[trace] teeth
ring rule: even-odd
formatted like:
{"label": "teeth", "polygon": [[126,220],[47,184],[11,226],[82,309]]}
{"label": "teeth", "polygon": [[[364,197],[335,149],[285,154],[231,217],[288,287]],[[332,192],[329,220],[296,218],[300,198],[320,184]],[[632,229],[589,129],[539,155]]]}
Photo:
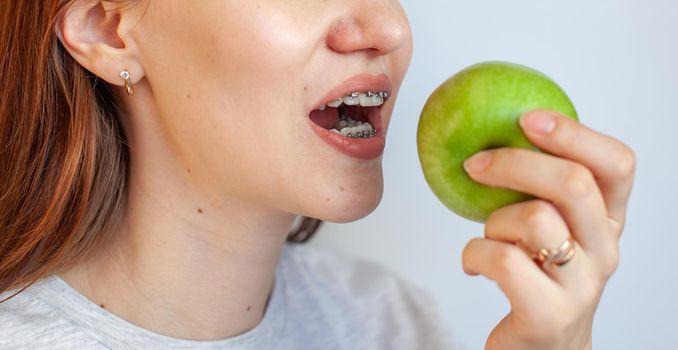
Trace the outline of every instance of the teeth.
{"label": "teeth", "polygon": [[356,131],[356,130],[345,132],[345,130],[341,130],[340,133],[341,134],[347,137],[356,138],[368,138],[372,137],[376,135],[376,130],[372,129],[370,130],[360,130]]}
{"label": "teeth", "polygon": [[359,102],[362,107],[366,107],[379,106],[383,104],[384,99],[382,94],[381,93],[377,93],[367,92],[368,93],[363,93],[359,94]]}
{"label": "teeth", "polygon": [[360,93],[356,92],[355,92],[353,93],[352,93],[343,97],[343,100],[344,104],[351,106],[354,106],[359,104],[359,97]]}
{"label": "teeth", "polygon": [[368,138],[376,135],[376,131],[371,124],[367,122],[357,121],[351,118],[344,115],[341,115],[336,124],[334,129],[329,130],[347,137],[358,138]]}
{"label": "teeth", "polygon": [[367,134],[374,130],[371,126],[360,125],[362,126],[347,127],[340,129],[340,133],[345,136],[362,136],[363,134]]}
{"label": "teeth", "polygon": [[343,104],[343,99],[341,98],[339,98],[335,100],[327,103],[327,106],[334,108],[337,108]]}
{"label": "teeth", "polygon": [[346,137],[357,138],[369,138],[375,136],[377,132],[374,129],[358,130],[354,128],[345,128],[340,131],[334,128],[329,130],[334,133],[336,133],[342,135]]}
{"label": "teeth", "polygon": [[329,102],[328,101],[326,105],[322,105],[318,110],[323,110],[327,107],[335,108],[339,108],[343,104],[350,106],[354,106],[359,105],[362,107],[371,107],[378,106],[382,105],[389,95],[389,93],[385,91],[374,92],[372,91],[367,91],[365,92],[354,92],[347,95],[343,97]]}

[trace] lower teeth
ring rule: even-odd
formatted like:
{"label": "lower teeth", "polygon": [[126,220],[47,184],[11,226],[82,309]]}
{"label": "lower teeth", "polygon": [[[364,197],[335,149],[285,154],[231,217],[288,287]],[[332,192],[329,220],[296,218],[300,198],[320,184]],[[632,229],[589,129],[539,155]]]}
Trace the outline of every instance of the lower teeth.
{"label": "lower teeth", "polygon": [[349,132],[345,134],[335,129],[331,129],[330,131],[340,134],[347,137],[356,138],[370,138],[376,135],[376,130],[372,129],[373,130],[356,132],[355,133]]}
{"label": "lower teeth", "polygon": [[377,132],[370,123],[358,121],[344,115],[341,115],[336,123],[335,128],[329,130],[347,137],[356,138],[370,138],[375,136]]}

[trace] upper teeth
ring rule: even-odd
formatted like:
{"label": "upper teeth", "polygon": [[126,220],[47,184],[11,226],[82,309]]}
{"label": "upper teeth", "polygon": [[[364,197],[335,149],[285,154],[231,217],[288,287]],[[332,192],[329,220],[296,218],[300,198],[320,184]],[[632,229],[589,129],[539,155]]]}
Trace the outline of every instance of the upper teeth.
{"label": "upper teeth", "polygon": [[359,105],[363,107],[368,107],[379,106],[383,104],[385,99],[388,98],[388,92],[384,91],[376,92],[370,91],[365,92],[355,92],[345,95],[345,96],[329,102],[320,106],[318,109],[323,110],[327,107],[338,108],[343,104],[351,106]]}

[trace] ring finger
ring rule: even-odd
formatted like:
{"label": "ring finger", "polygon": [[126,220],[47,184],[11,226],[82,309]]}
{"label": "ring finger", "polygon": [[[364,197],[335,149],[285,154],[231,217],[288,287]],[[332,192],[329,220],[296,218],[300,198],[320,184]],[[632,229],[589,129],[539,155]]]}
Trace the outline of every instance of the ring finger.
{"label": "ring finger", "polygon": [[[531,257],[535,257],[538,251],[543,248],[558,248],[571,236],[566,223],[555,207],[547,201],[541,200],[533,200],[503,207],[493,212],[485,223],[485,238],[509,242],[521,247]],[[577,271],[581,271],[585,258],[583,252],[575,240],[575,253],[571,260],[564,265],[546,264],[542,266],[544,271],[560,284],[569,285],[576,282],[579,277]]]}
{"label": "ring finger", "polygon": [[617,239],[609,234],[609,223],[603,198],[591,172],[583,165],[551,155],[518,148],[499,148],[476,155],[465,163],[470,176],[475,180],[486,185],[512,189],[516,191],[528,193],[553,203],[562,215],[575,239],[588,251],[599,253],[599,257],[607,257],[617,244]]}

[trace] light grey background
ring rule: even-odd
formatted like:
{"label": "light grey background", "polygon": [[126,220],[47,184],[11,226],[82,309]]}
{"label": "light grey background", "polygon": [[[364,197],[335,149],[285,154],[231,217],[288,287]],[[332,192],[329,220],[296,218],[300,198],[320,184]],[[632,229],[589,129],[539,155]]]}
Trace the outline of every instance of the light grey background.
{"label": "light grey background", "polygon": [[411,67],[402,89],[392,123],[384,157],[385,191],[380,207],[365,219],[349,224],[326,224],[311,244],[348,252],[387,264],[435,294],[452,334],[470,349],[482,349],[487,335],[508,310],[508,304],[495,284],[481,277],[471,278],[462,273],[460,253],[468,240],[482,233],[482,226],[456,216],[447,210],[430,191],[422,175],[416,151],[416,129],[419,113],[427,97],[442,81],[462,68],[479,61],[500,59],[526,64],[547,73],[566,90],[574,102],[584,124],[622,140],[634,149],[638,158],[637,177],[630,204],[628,221],[621,243],[621,265],[606,289],[594,324],[594,349],[662,349],[677,348],[678,282],[678,233],[676,229],[678,188],[678,159],[676,155],[678,127],[678,2],[671,0],[581,0],[559,1],[535,0],[485,0],[463,1],[441,0],[403,0],[414,33],[415,51]]}

